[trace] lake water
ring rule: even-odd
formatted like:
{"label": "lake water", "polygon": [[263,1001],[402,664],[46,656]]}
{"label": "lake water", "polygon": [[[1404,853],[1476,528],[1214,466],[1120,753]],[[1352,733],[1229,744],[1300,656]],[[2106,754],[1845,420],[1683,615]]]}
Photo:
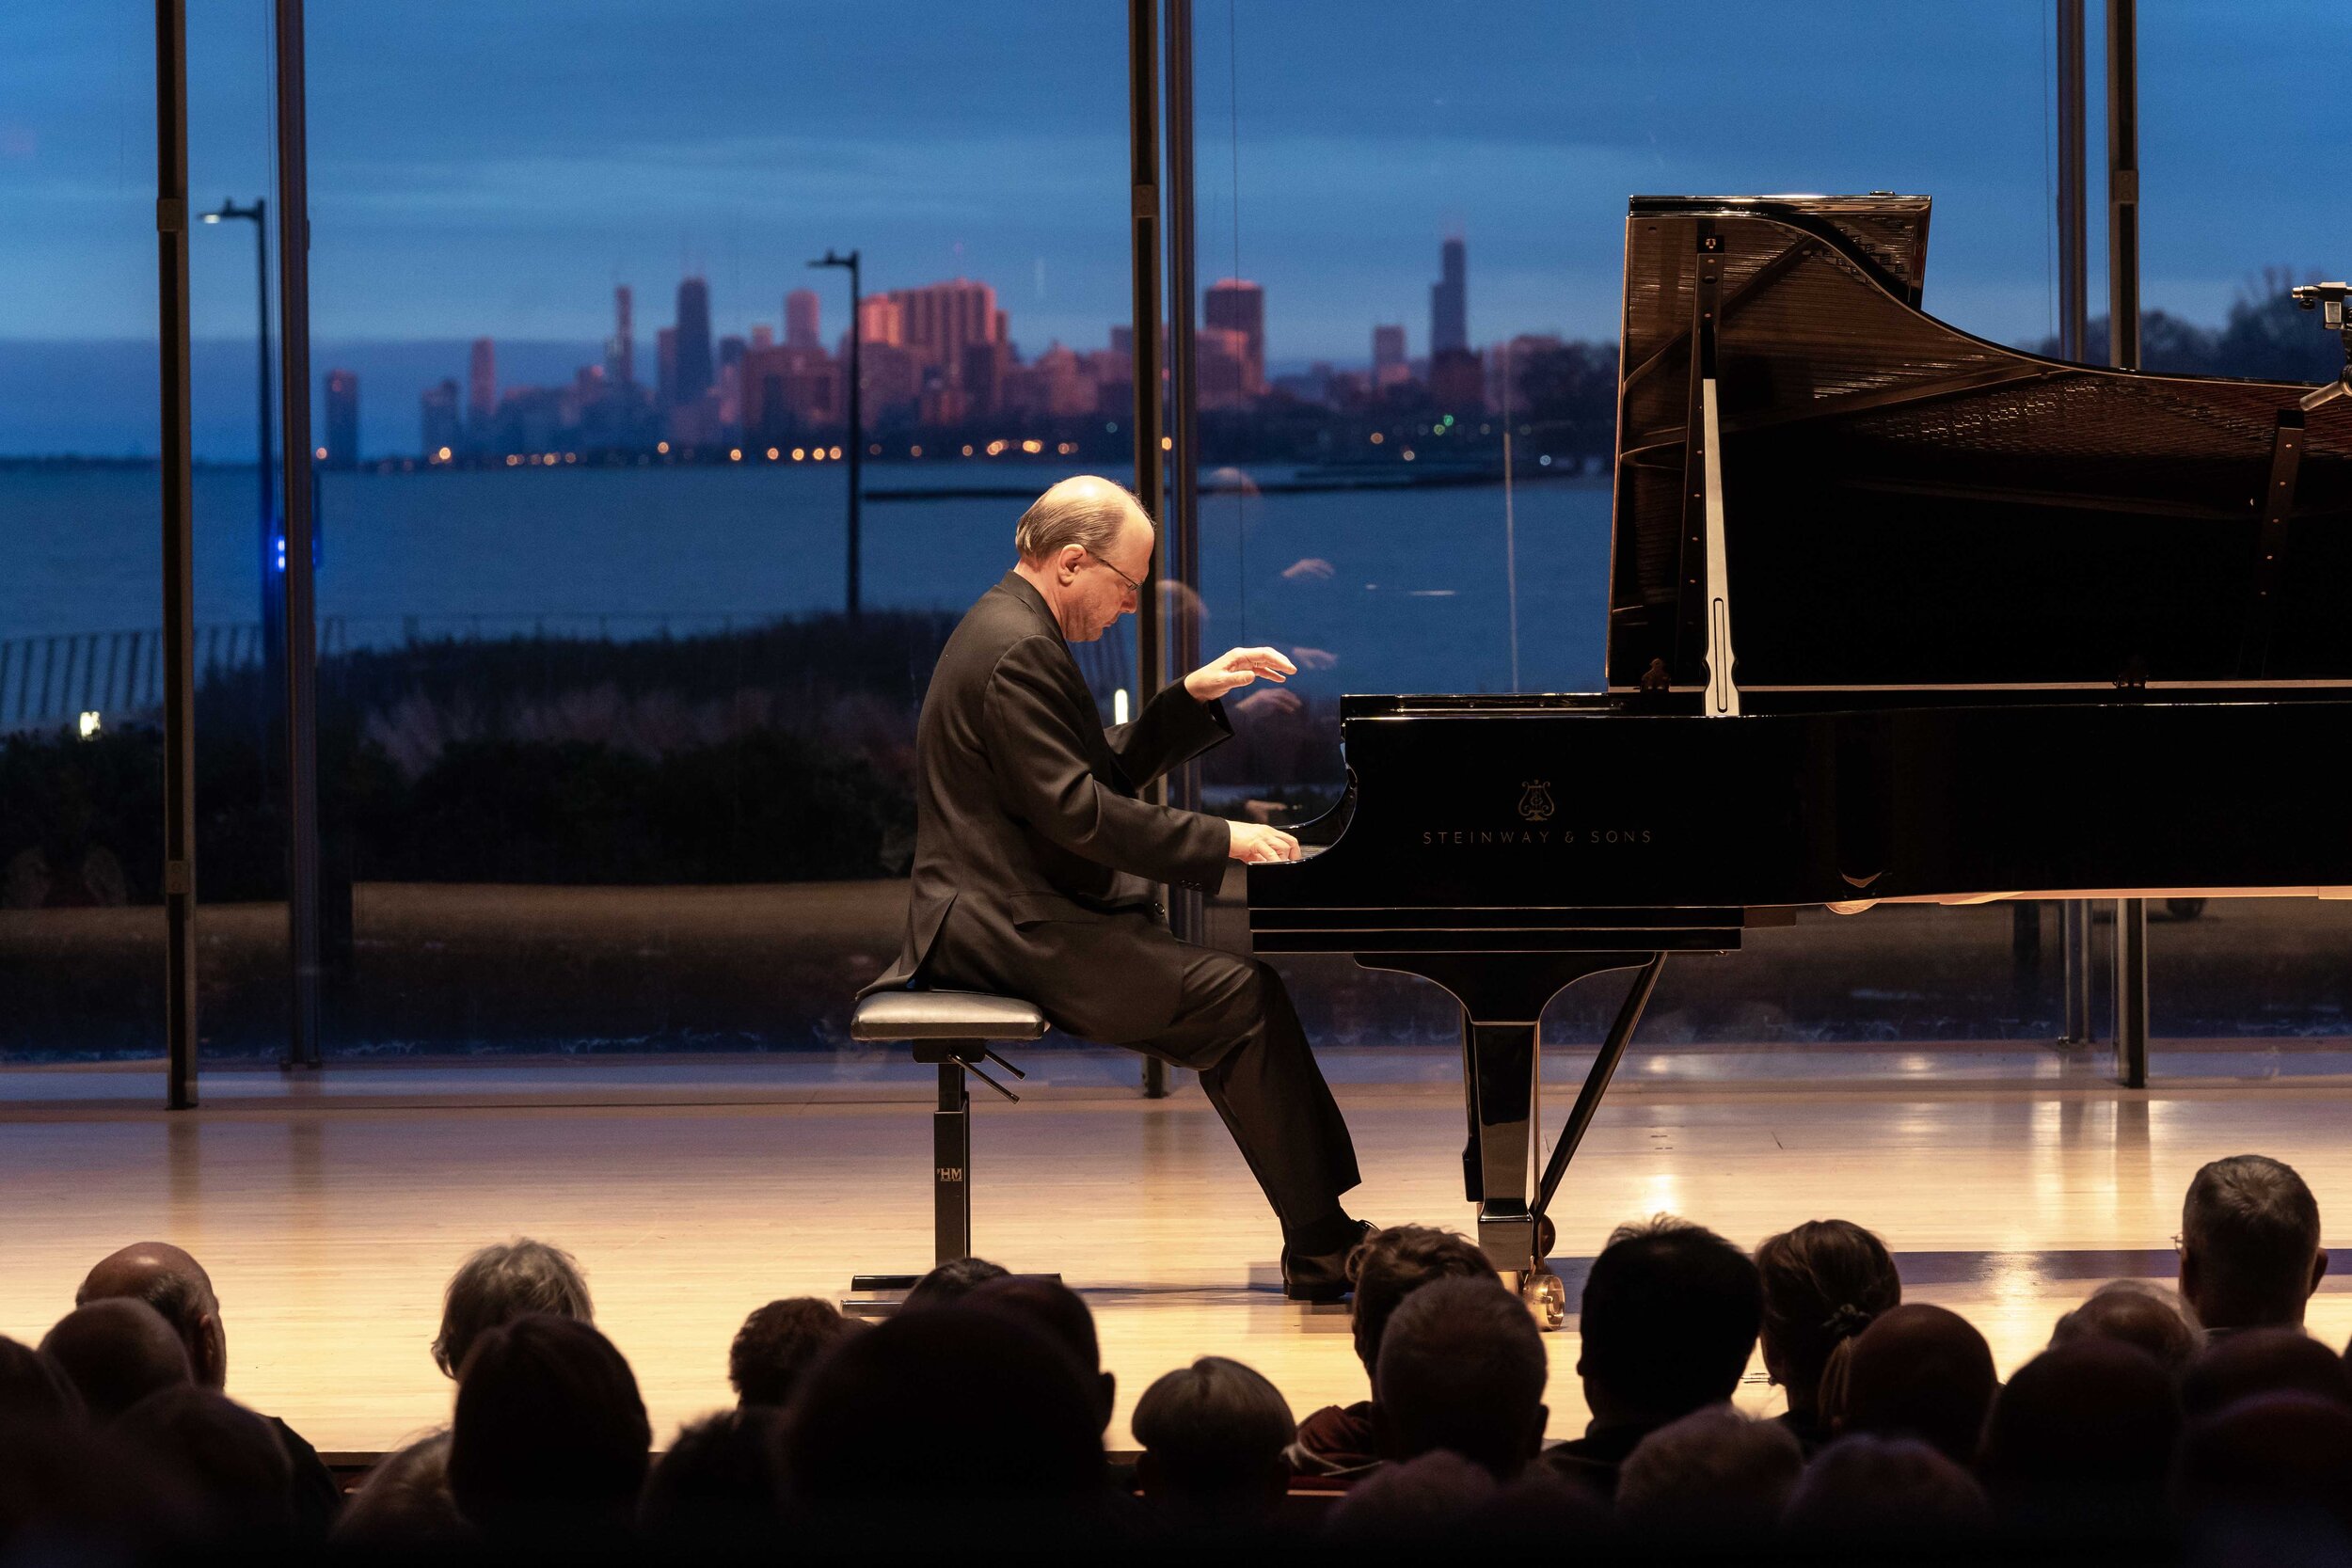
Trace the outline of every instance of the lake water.
{"label": "lake water", "polygon": [[[845,469],[767,464],[737,467],[535,468],[323,476],[319,614],[342,619],[351,641],[394,641],[408,631],[605,630],[617,637],[653,633],[665,618],[679,632],[729,616],[749,620],[833,610],[843,599]],[[1312,651],[1297,689],[1324,696],[1344,691],[1510,689],[1513,654],[1503,487],[1210,496],[1200,509],[1205,647],[1261,642]],[[151,469],[0,470],[0,638],[151,627],[160,623],[158,478]],[[1521,483],[1510,497],[1516,540],[1518,683],[1523,689],[1591,689],[1601,678],[1610,495],[1603,480]],[[869,499],[864,510],[864,598],[868,607],[961,610],[1008,567],[1019,498]],[[196,475],[196,599],[199,626],[257,621],[256,499],[251,470],[212,469]],[[1043,465],[871,465],[868,489],[1047,484],[1061,473]]]}

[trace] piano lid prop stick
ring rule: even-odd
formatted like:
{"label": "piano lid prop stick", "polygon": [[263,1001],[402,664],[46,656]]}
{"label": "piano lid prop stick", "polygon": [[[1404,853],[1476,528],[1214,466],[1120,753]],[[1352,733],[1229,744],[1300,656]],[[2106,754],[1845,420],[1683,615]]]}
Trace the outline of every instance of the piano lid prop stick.
{"label": "piano lid prop stick", "polygon": [[1705,509],[1708,682],[1704,711],[1713,717],[1739,717],[1740,696],[1734,678],[1721,467],[1717,382],[1711,374],[1702,381],[1704,504]]}

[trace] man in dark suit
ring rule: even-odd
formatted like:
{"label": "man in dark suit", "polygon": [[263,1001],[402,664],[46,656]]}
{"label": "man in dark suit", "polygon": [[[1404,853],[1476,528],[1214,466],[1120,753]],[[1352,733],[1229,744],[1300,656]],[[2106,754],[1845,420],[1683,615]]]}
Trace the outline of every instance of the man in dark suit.
{"label": "man in dark suit", "polygon": [[1281,979],[1264,963],[1175,940],[1153,895],[1162,882],[1215,892],[1228,862],[1296,860],[1299,845],[1281,830],[1147,803],[1137,794],[1152,780],[1232,735],[1219,698],[1260,678],[1279,682],[1296,669],[1273,648],[1234,649],[1156,694],[1131,722],[1105,729],[1067,642],[1095,640],[1133,610],[1152,555],[1152,523],[1129,493],[1107,480],[1084,476],[1057,483],[1024,515],[1016,530],[1017,564],[971,609],[942,651],[917,728],[917,831],[905,942],[898,962],[870,987],[983,990],[1028,999],[1069,1034],[1141,1052],[1195,1070],[1282,1224],[1285,1291],[1297,1299],[1331,1299],[1344,1291],[1343,1259],[1365,1227],[1343,1211],[1339,1197],[1359,1180],[1348,1131],[1313,1058]]}

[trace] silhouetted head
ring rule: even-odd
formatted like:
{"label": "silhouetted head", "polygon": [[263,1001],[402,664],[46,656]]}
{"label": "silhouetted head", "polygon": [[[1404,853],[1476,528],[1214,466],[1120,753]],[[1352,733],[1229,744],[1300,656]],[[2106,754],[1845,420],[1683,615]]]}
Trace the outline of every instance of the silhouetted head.
{"label": "silhouetted head", "polygon": [[[978,1507],[1024,1507],[1097,1496],[1103,1487],[1103,1450],[1095,1394],[1064,1348],[1012,1314],[953,1305],[903,1312],[843,1344],[811,1370],[788,1410],[787,1472],[796,1499],[839,1522],[896,1500]],[[921,1463],[896,1463],[888,1456],[918,1454]]]}
{"label": "silhouetted head", "polygon": [[1427,1284],[1408,1296],[1389,1320],[1374,1378],[1375,1414],[1386,1455],[1401,1461],[1442,1449],[1477,1462],[1502,1481],[1515,1478],[1540,1448],[1547,1411],[1542,1399],[1549,1369],[1540,1336],[1525,1306],[1497,1279],[1452,1278]]}
{"label": "silhouetted head", "polygon": [[1983,1336],[1954,1311],[1927,1304],[1907,1304],[1888,1310],[1852,1341],[1846,1370],[1845,1407],[1837,1416],[1840,1433],[1920,1438],[1963,1466],[1974,1463],[1997,1385],[1993,1356]]}
{"label": "silhouetted head", "polygon": [[529,1238],[482,1247],[465,1259],[447,1285],[440,1331],[432,1347],[435,1361],[448,1377],[458,1377],[472,1345],[485,1331],[526,1316],[547,1316],[593,1323],[593,1308],[584,1278],[574,1258],[561,1249]]}
{"label": "silhouetted head", "polygon": [[2180,1288],[2209,1332],[2262,1326],[2301,1326],[2307,1302],[2327,1269],[2327,1255],[2320,1247],[2320,1215],[2312,1194],[2294,1168],[2263,1155],[2241,1155],[2209,1163],[2196,1174],[2185,1196],[2182,1216]]}
{"label": "silhouetted head", "polygon": [[1493,1266],[1478,1244],[1454,1232],[1430,1227],[1400,1226],[1373,1231],[1353,1250],[1346,1266],[1353,1288],[1350,1309],[1355,1350],[1369,1378],[1376,1367],[1383,1330],[1399,1305],[1416,1289],[1438,1279],[1455,1277],[1496,1277]]}
{"label": "silhouetted head", "polygon": [[1798,1439],[1779,1422],[1753,1420],[1725,1405],[1712,1405],[1670,1422],[1646,1435],[1620,1466],[1615,1499],[1620,1523],[1638,1536],[1693,1537],[1756,1544],[1771,1536],[1805,1465]]}
{"label": "silhouetted head", "polygon": [[1144,1450],[1136,1474],[1145,1497],[1187,1517],[1240,1521],[1264,1514],[1282,1496],[1288,1481],[1283,1451],[1295,1435],[1295,1419],[1279,1391],[1257,1371],[1238,1362],[1212,1355],[1161,1376],[1144,1392],[1132,1418],[1131,1430]]}
{"label": "silhouetted head", "polygon": [[2298,1391],[2261,1395],[2192,1420],[2183,1435],[2175,1479],[2175,1501],[2185,1518],[2199,1519],[2255,1514],[2306,1518],[2352,1529],[2352,1412],[2332,1401]]}
{"label": "silhouetted head", "polygon": [[1029,1323],[1061,1347],[1094,1390],[1102,1428],[1107,1429],[1116,1399],[1116,1376],[1101,1369],[1098,1336],[1089,1308],[1077,1293],[1050,1276],[1009,1275],[980,1283],[964,1299],[967,1306],[1009,1313]]}
{"label": "silhouetted head", "polygon": [[87,1419],[85,1402],[60,1365],[50,1355],[6,1337],[0,1337],[0,1422],[78,1427]]}
{"label": "silhouetted head", "polygon": [[210,1276],[192,1256],[177,1246],[158,1242],[140,1242],[116,1251],[93,1267],[76,1291],[76,1307],[103,1299],[124,1298],[141,1301],[155,1309],[181,1338],[187,1352],[193,1379],[199,1386],[216,1389],[224,1386],[227,1362],[224,1327],[219,1306]]}
{"label": "silhouetted head", "polygon": [[1820,1376],[1834,1350],[1901,1301],[1901,1284],[1892,1255],[1875,1234],[1851,1222],[1835,1219],[1807,1222],[1765,1240],[1754,1254],[1761,1289],[1760,1347],[1767,1371],[1786,1391],[1789,1410],[1798,1419],[1810,1422],[1816,1414]]}
{"label": "silhouetted head", "polygon": [[217,1391],[183,1383],[151,1393],[126,1409],[114,1422],[110,1433],[178,1476],[202,1506],[207,1534],[216,1540],[240,1540],[257,1546],[290,1544],[295,1528],[291,1460],[275,1427]]}
{"label": "silhouetted head", "polygon": [[2334,1352],[2295,1328],[2249,1329],[2217,1339],[2191,1366],[2182,1381],[2181,1402],[2190,1419],[2206,1417],[2244,1399],[2275,1392],[2303,1392],[2352,1408],[2352,1371]]}
{"label": "silhouetted head", "polygon": [[834,1344],[867,1326],[859,1320],[845,1317],[832,1303],[811,1296],[773,1301],[751,1312],[731,1344],[728,1377],[742,1407],[784,1407],[797,1383],[818,1357]]}
{"label": "silhouetted head", "polygon": [[447,1478],[451,1433],[443,1429],[387,1455],[373,1467],[345,1502],[332,1531],[336,1544],[389,1556],[433,1551],[464,1551],[476,1536],[457,1508]]}
{"label": "silhouetted head", "polygon": [[1325,1530],[1329,1543],[1343,1555],[1366,1555],[1378,1561],[1432,1557],[1442,1549],[1459,1550],[1466,1535],[1473,1535],[1481,1515],[1496,1502],[1502,1489],[1489,1468],[1451,1450],[1436,1449],[1408,1460],[1389,1464],[1350,1487],[1332,1510]]}
{"label": "silhouetted head", "polygon": [[771,1407],[755,1406],[716,1414],[681,1427],[647,1479],[638,1515],[641,1528],[651,1544],[771,1544],[784,1521],[783,1413]]}
{"label": "silhouetted head", "polygon": [[2169,1373],[2177,1377],[2204,1347],[2204,1334],[2186,1300],[2169,1288],[2139,1280],[2117,1280],[2103,1286],[2079,1307],[2060,1317],[2050,1339],[2051,1348],[2089,1339],[2106,1339],[2134,1346],[2155,1359]]}
{"label": "silhouetted head", "polygon": [[518,1539],[553,1534],[587,1540],[626,1534],[646,1470],[651,1432],[635,1379],[627,1362],[606,1338],[588,1323],[560,1317],[530,1316],[484,1332],[468,1352],[456,1397],[448,1468],[453,1496],[464,1515],[485,1534]]}
{"label": "silhouetted head", "polygon": [[1946,1547],[1983,1531],[1989,1524],[1990,1511],[1983,1491],[1967,1471],[1927,1444],[1915,1439],[1855,1434],[1834,1441],[1813,1458],[1792,1494],[1782,1520],[1785,1531],[1806,1542],[1897,1545],[1914,1548],[1925,1541]]}
{"label": "silhouetted head", "polygon": [[1590,1268],[1581,1296],[1580,1372],[1597,1422],[1661,1424],[1731,1397],[1756,1344],[1762,1310],[1759,1273],[1749,1258],[1717,1233],[1663,1214],[1645,1223],[1619,1227]]}
{"label": "silhouetted head", "polygon": [[975,1257],[967,1257],[938,1265],[918,1279],[901,1303],[900,1311],[941,1306],[959,1301],[983,1283],[1006,1276],[1009,1271],[992,1261]]}
{"label": "silhouetted head", "polygon": [[93,1420],[108,1422],[141,1399],[162,1388],[193,1382],[184,1343],[169,1323],[151,1307],[132,1298],[102,1298],[75,1308],[52,1328],[39,1348],[60,1367],[82,1398]]}
{"label": "silhouetted head", "polygon": [[1987,1428],[1980,1473],[1989,1493],[2006,1514],[2040,1523],[2072,1519],[2101,1528],[2155,1527],[2163,1519],[2172,1452],[2181,1426],[2180,1405],[2171,1378],[2148,1353],[2118,1340],[2088,1338],[2049,1349],[2018,1370],[1999,1392]]}

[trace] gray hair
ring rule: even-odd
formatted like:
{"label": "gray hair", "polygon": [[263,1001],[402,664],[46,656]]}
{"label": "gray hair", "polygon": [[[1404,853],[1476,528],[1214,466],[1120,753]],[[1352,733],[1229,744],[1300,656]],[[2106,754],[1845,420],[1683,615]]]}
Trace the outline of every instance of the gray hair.
{"label": "gray hair", "polygon": [[456,1378],[474,1341],[486,1331],[528,1315],[550,1315],[593,1323],[593,1307],[578,1261],[563,1249],[524,1238],[481,1247],[462,1263],[447,1286],[441,1328],[431,1349],[437,1363],[448,1376]]}
{"label": "gray hair", "polygon": [[2248,1154],[2214,1161],[2198,1171],[2185,1195],[2182,1218],[2182,1244],[2198,1258],[2208,1297],[2291,1321],[2308,1293],[2310,1272],[2320,1244],[2320,1217],[2314,1196],[2294,1168],[2268,1157]]}
{"label": "gray hair", "polygon": [[1022,562],[1039,563],[1073,544],[1100,558],[1113,547],[1130,517],[1156,526],[1131,492],[1109,480],[1084,474],[1053,484],[1025,511],[1016,526],[1015,547]]}

